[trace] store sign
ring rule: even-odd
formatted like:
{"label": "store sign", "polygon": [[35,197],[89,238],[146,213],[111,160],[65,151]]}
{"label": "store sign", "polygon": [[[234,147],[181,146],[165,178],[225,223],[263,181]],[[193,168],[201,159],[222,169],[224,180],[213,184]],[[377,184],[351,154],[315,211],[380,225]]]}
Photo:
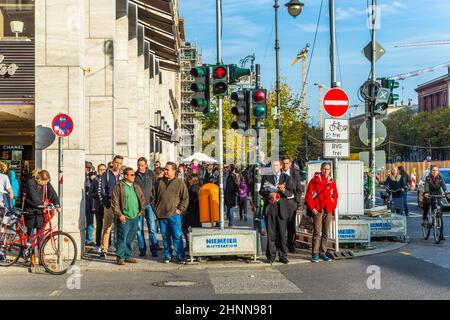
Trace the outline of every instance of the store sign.
{"label": "store sign", "polygon": [[4,63],[5,57],[5,56],[0,54],[0,76],[6,77],[9,76],[13,76],[19,68],[15,63],[7,65],[9,64]]}
{"label": "store sign", "polygon": [[2,148],[2,150],[25,150],[24,146],[22,145],[3,145]]}

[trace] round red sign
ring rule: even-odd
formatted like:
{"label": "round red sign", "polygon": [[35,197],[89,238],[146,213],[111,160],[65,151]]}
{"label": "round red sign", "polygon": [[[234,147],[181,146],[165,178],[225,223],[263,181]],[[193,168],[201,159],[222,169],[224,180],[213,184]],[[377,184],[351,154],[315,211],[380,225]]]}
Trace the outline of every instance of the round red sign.
{"label": "round red sign", "polygon": [[325,95],[323,99],[323,105],[326,113],[332,117],[337,118],[341,117],[346,114],[349,108],[349,99],[345,91],[339,88],[331,88]]}
{"label": "round red sign", "polygon": [[74,127],[73,122],[73,121],[68,115],[64,114],[59,114],[53,119],[52,124],[52,129],[55,134],[59,137],[64,137],[69,136],[72,132]]}

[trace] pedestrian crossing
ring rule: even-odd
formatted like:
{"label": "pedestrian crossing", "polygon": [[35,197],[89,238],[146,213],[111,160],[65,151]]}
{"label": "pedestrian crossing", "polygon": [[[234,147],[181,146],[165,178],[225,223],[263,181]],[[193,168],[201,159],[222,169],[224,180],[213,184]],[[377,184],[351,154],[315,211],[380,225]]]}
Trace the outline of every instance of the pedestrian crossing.
{"label": "pedestrian crossing", "polygon": [[302,290],[296,286],[293,282],[289,281],[280,271],[274,268],[267,268],[264,270],[209,270],[208,272],[210,280],[216,294],[244,294],[248,295],[263,294],[291,294],[289,293],[303,294]]}

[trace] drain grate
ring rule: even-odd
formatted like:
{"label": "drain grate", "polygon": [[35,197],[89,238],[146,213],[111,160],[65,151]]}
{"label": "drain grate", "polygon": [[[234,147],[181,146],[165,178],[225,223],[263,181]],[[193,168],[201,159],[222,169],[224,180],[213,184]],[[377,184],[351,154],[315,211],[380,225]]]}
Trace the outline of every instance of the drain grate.
{"label": "drain grate", "polygon": [[153,286],[162,287],[191,287],[200,285],[200,283],[191,281],[164,281],[162,282],[156,282],[152,284]]}

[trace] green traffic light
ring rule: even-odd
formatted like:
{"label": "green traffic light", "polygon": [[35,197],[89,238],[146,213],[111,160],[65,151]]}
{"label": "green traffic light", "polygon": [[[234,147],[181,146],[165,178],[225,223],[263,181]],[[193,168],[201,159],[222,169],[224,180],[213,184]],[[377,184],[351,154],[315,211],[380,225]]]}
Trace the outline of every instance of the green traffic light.
{"label": "green traffic light", "polygon": [[206,88],[205,84],[203,83],[193,83],[191,86],[191,90],[195,92],[204,92]]}
{"label": "green traffic light", "polygon": [[265,107],[262,105],[258,105],[253,108],[253,113],[254,117],[259,118],[264,117],[265,113]]}
{"label": "green traffic light", "polygon": [[195,98],[191,100],[190,104],[191,106],[196,108],[201,107],[206,107],[207,105],[207,101],[205,99],[199,98]]}
{"label": "green traffic light", "polygon": [[204,77],[206,73],[205,68],[200,66],[191,69],[190,74],[191,75],[194,77]]}

